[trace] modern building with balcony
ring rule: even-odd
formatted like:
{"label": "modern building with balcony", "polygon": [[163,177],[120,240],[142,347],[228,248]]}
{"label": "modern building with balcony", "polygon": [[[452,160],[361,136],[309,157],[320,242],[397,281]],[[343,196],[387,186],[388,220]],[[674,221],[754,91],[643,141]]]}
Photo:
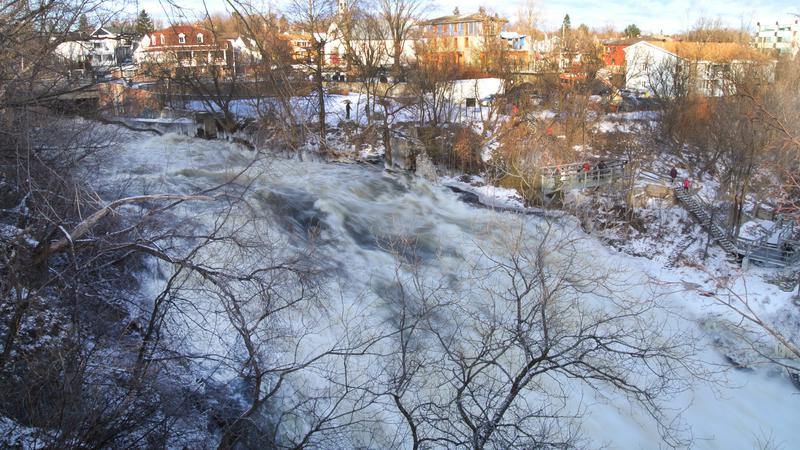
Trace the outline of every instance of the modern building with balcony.
{"label": "modern building with balcony", "polygon": [[795,58],[800,50],[800,18],[795,17],[791,22],[783,23],[778,22],[767,24],[757,23],[758,29],[755,43],[757,48],[767,51],[773,51],[781,55],[789,55]]}

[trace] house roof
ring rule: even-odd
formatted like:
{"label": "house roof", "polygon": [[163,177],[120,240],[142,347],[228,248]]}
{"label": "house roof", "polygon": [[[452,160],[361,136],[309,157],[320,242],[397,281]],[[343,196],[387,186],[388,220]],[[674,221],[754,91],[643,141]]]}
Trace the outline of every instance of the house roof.
{"label": "house roof", "polygon": [[91,34],[92,37],[100,37],[104,36],[111,37],[111,38],[115,37],[115,32],[110,30],[110,27],[98,26]]}
{"label": "house roof", "polygon": [[479,13],[467,14],[449,15],[436,18],[421,22],[419,24],[423,26],[428,25],[472,22],[480,22],[486,20],[504,22],[508,22],[507,19],[500,17],[487,15],[486,13],[478,12]]}
{"label": "house roof", "polygon": [[754,49],[740,44],[732,43],[720,43],[686,42],[673,41],[671,42],[647,42],[669,52],[681,58],[691,60],[719,62],[726,62],[736,60],[765,61],[769,59],[768,57]]}
{"label": "house roof", "polygon": [[301,33],[296,33],[284,32],[278,37],[281,38],[286,39],[294,41],[311,41],[313,37],[309,34]]}
{"label": "house roof", "polygon": [[500,37],[503,39],[516,39],[524,37],[526,37],[526,35],[520,34],[516,32],[512,32],[502,31],[500,33]]}
{"label": "house roof", "polygon": [[610,41],[604,43],[605,46],[629,46],[637,43],[643,41],[653,42],[662,41],[667,41],[663,38],[658,38],[650,36],[641,36],[639,37],[628,38],[622,39],[618,39]]}
{"label": "house roof", "polygon": [[[150,43],[150,47],[181,46],[215,45],[216,39],[212,32],[200,27],[192,25],[176,25],[149,33],[150,36],[156,35],[156,41]],[[179,34],[185,35],[185,42],[180,44],[179,40]],[[197,38],[198,33],[203,35],[203,43],[199,42]],[[160,35],[165,36],[165,43],[161,44]]]}
{"label": "house roof", "polygon": [[81,31],[73,31],[65,34],[63,39],[66,43],[66,41],[87,41],[90,39],[90,35],[88,33]]}

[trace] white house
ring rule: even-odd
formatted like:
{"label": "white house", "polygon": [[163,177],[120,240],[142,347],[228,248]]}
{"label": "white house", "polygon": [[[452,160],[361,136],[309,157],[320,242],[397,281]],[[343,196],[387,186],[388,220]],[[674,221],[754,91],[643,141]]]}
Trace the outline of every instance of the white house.
{"label": "white house", "polygon": [[[320,39],[325,39],[325,64],[333,66],[345,66],[348,48],[348,44],[355,57],[359,58],[363,62],[368,61],[376,66],[387,67],[394,65],[393,44],[392,39],[372,39],[356,36],[352,37],[349,43],[345,42],[341,32],[336,24],[332,24],[329,28],[328,33],[320,35]],[[407,64],[414,61],[416,57],[413,39],[406,39],[402,44],[400,59],[400,64]]]}
{"label": "white house", "polygon": [[641,41],[624,48],[626,68],[625,87],[630,90],[647,94],[659,94],[672,91],[674,83],[672,74],[678,66],[680,59],[677,55],[649,42]]}
{"label": "white house", "polygon": [[719,96],[730,95],[735,92],[734,79],[747,71],[760,71],[758,74],[768,81],[772,81],[775,63],[753,49],[734,43],[660,42],[641,41],[625,48],[626,77],[625,88],[644,94],[670,97],[683,92],[693,91],[705,96]]}
{"label": "white house", "polygon": [[59,44],[54,51],[57,55],[71,62],[81,64],[87,64],[95,71],[104,72],[123,63],[131,57],[131,49],[126,37],[111,31],[107,27],[100,26],[88,35],[84,33],[73,33],[68,40]]}

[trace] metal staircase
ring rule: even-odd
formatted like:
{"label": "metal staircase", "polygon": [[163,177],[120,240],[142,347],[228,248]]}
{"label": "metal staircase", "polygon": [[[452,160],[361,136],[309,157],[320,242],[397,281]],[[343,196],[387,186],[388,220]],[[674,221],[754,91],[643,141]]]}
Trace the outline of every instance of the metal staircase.
{"label": "metal staircase", "polygon": [[696,195],[682,188],[674,188],[675,195],[681,204],[696,217],[701,225],[708,230],[714,241],[729,254],[737,258],[743,258],[763,266],[776,267],[784,267],[800,261],[800,242],[792,239],[794,229],[791,225],[785,226],[781,219],[775,224],[775,228],[782,229],[776,242],[771,242],[772,231],[758,239],[734,238],[726,232],[724,226],[714,220],[709,212],[711,208]]}
{"label": "metal staircase", "polygon": [[676,198],[683,204],[685,208],[695,216],[703,227],[707,229],[716,243],[728,253],[737,257],[742,254],[720,224],[713,220],[707,208],[698,197],[686,189],[680,188],[674,188]]}

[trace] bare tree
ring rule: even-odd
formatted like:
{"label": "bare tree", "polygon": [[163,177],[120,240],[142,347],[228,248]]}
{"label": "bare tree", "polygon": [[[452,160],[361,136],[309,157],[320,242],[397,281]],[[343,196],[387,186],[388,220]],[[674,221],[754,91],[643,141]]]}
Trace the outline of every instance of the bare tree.
{"label": "bare tree", "polygon": [[340,23],[346,58],[348,66],[355,76],[362,87],[362,91],[365,95],[365,108],[367,122],[371,125],[376,102],[378,97],[386,98],[388,78],[380,76],[383,68],[388,65],[389,58],[388,39],[386,28],[377,15],[365,10],[350,7],[343,16]]}
{"label": "bare tree", "polygon": [[391,52],[393,68],[396,75],[401,74],[401,68],[404,63],[403,58],[404,51],[408,43],[414,40],[415,36],[414,28],[416,22],[425,11],[427,5],[424,0],[379,0],[377,7],[381,18],[388,29],[388,34],[391,41]]}
{"label": "bare tree", "polygon": [[305,142],[305,118],[297,107],[297,96],[309,91],[309,82],[292,66],[296,62],[288,41],[282,34],[289,25],[281,23],[287,19],[278,16],[271,11],[262,12],[256,5],[245,1],[232,0],[227,3],[238,18],[237,22],[243,43],[255,54],[251,64],[252,72],[248,78],[254,86],[254,90],[258,97],[251,100],[251,104],[258,114],[262,127],[267,130],[278,129],[280,140],[288,144],[290,148],[295,149]]}
{"label": "bare tree", "polygon": [[327,141],[326,132],[326,113],[324,83],[324,70],[327,63],[326,56],[326,45],[332,37],[328,35],[337,17],[336,4],[330,0],[294,0],[289,7],[289,14],[296,26],[308,31],[312,36],[311,63],[309,67],[317,100],[317,113],[320,142],[323,147]]}
{"label": "bare tree", "polygon": [[592,389],[613,391],[636,404],[649,414],[669,445],[683,445],[685,436],[663,407],[663,403],[685,389],[690,378],[705,375],[688,334],[670,332],[657,298],[642,298],[640,292],[630,292],[611,270],[603,271],[574,257],[580,240],[546,222],[533,225],[542,239],[534,242],[524,237],[532,235],[525,225],[516,223],[482,246],[478,260],[468,263],[473,269],[456,286],[421,280],[414,267],[402,266],[388,295],[396,309],[394,351],[389,361],[385,391],[401,415],[413,448],[422,448],[429,442],[451,447],[488,448],[569,448],[582,446],[578,422],[582,412],[575,395],[578,385]]}

